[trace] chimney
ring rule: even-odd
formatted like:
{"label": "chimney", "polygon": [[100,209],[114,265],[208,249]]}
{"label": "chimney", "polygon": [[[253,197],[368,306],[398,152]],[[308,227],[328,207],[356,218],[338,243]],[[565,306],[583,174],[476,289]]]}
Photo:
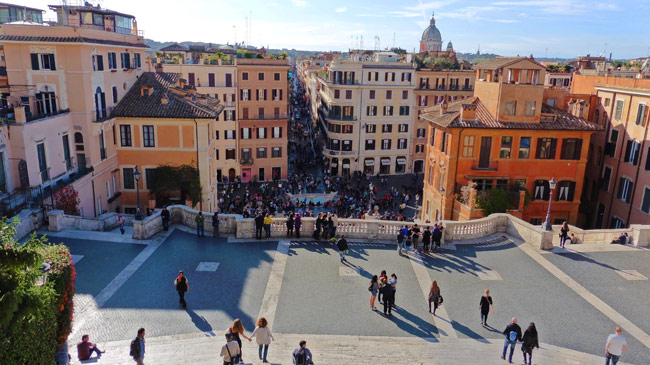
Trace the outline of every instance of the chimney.
{"label": "chimney", "polygon": [[461,120],[475,120],[476,118],[476,105],[474,104],[463,104],[462,107]]}
{"label": "chimney", "polygon": [[447,112],[448,106],[446,99],[446,96],[445,98],[441,104],[440,107],[440,115],[444,115]]}
{"label": "chimney", "polygon": [[161,97],[161,104],[163,105],[167,105],[168,103],[168,97],[166,93]]}
{"label": "chimney", "polygon": [[180,78],[179,81],[179,86],[182,90],[183,89],[186,83],[186,80],[182,78]]}

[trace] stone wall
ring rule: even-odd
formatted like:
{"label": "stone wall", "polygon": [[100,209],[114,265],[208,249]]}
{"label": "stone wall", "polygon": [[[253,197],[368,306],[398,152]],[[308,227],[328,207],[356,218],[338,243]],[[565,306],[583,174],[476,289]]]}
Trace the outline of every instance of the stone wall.
{"label": "stone wall", "polygon": [[[48,228],[49,231],[58,232],[66,229],[70,229],[94,231],[108,231],[116,228],[119,226],[118,219],[118,213],[113,212],[105,213],[93,218],[91,217],[86,217],[67,215],[61,210],[51,210],[48,214],[49,223]],[[134,219],[132,215],[122,214],[126,225],[129,225]]]}
{"label": "stone wall", "polygon": [[[578,244],[595,244],[610,243],[624,233],[628,233],[629,237],[627,242],[636,246],[646,247],[650,247],[650,226],[644,225],[631,225],[630,228],[614,229],[596,229],[584,230],[575,226],[569,225],[569,235],[574,234]],[[559,245],[559,237],[561,225],[553,225],[553,243]]]}
{"label": "stone wall", "polygon": [[18,214],[10,219],[9,220],[10,222],[17,221],[18,223],[15,228],[16,230],[14,237],[18,242],[27,236],[33,231],[39,228],[43,223],[43,214],[41,209],[24,209]]}
{"label": "stone wall", "polygon": [[[163,230],[162,223],[162,219],[160,216],[161,210],[159,210],[141,221],[133,221],[134,234],[132,238],[139,239],[148,239],[152,237]],[[196,229],[196,224],[195,219],[199,212],[184,205],[172,205],[167,208],[170,213],[170,224],[181,224]],[[238,226],[238,220],[243,220],[242,215],[224,214],[219,214],[219,234],[235,234]],[[202,213],[205,216],[204,227],[206,233],[213,232],[212,221],[213,213]],[[254,231],[252,237],[254,237]]]}

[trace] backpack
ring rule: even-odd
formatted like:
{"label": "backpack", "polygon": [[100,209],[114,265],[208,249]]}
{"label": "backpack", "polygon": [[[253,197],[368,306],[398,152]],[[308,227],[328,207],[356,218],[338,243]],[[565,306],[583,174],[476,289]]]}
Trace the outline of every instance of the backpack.
{"label": "backpack", "polygon": [[301,348],[299,351],[294,354],[294,363],[297,365],[306,365],[306,360],[307,360],[305,351]]}
{"label": "backpack", "polygon": [[517,339],[517,332],[515,331],[510,331],[509,334],[509,338],[510,342],[515,342]]}
{"label": "backpack", "polygon": [[130,351],[129,356],[134,357],[139,357],[139,353],[137,349],[137,347],[139,339],[137,338],[135,338],[135,339],[131,341],[130,347]]}
{"label": "backpack", "polygon": [[230,360],[229,364],[234,365],[239,364],[241,359],[241,354],[238,354],[234,356],[230,353],[228,346],[226,342],[226,347]]}

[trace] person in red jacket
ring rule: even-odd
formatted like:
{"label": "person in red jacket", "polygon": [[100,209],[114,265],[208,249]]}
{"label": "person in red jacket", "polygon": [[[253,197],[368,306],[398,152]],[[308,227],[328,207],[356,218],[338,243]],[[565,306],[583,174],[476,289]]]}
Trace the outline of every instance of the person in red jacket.
{"label": "person in red jacket", "polygon": [[78,359],[81,361],[89,359],[94,351],[98,357],[105,352],[100,350],[99,350],[96,344],[89,342],[89,335],[85,334],[82,337],[82,342],[77,343]]}

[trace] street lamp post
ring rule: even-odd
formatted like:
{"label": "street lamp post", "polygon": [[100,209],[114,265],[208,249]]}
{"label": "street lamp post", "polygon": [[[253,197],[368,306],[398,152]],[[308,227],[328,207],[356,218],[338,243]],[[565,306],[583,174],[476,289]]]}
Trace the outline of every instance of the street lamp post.
{"label": "street lamp post", "polygon": [[556,186],[557,182],[553,176],[549,182],[549,186],[550,190],[549,195],[549,200],[546,218],[546,220],[543,225],[543,228],[547,231],[552,231],[551,218],[550,216],[552,200],[553,192]]}
{"label": "street lamp post", "polygon": [[142,220],[143,218],[143,213],[141,212],[140,205],[139,187],[139,183],[141,176],[141,172],[139,171],[137,166],[135,166],[135,169],[133,173],[136,183],[136,189],[137,205],[137,209],[135,217],[136,220]]}

